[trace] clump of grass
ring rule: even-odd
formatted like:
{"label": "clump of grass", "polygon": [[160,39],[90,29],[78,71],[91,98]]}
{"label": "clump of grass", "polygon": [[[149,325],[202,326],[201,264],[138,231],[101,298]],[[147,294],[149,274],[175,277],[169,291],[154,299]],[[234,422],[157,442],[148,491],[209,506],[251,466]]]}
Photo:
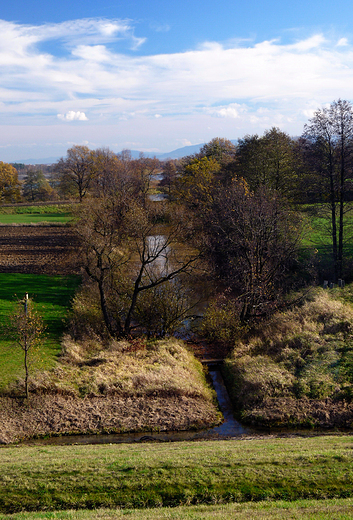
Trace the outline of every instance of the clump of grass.
{"label": "clump of grass", "polygon": [[349,303],[337,298],[337,293],[317,289],[310,294],[302,304],[284,312],[278,312],[266,322],[262,323],[236,343],[234,350],[226,362],[226,376],[230,384],[233,397],[239,409],[244,409],[257,405],[262,401],[282,397],[320,399],[351,399],[353,395],[353,307]]}
{"label": "clump of grass", "polygon": [[202,366],[186,348],[175,339],[161,340],[154,342],[148,342],[144,340],[122,341],[113,341],[103,349],[102,343],[96,338],[90,341],[76,342],[66,335],[63,342],[62,355],[60,361],[54,369],[37,375],[32,381],[30,389],[32,393],[52,393],[65,394],[77,397],[114,396],[153,396],[166,397],[173,396],[196,397],[210,401],[214,400],[213,391],[207,386]]}

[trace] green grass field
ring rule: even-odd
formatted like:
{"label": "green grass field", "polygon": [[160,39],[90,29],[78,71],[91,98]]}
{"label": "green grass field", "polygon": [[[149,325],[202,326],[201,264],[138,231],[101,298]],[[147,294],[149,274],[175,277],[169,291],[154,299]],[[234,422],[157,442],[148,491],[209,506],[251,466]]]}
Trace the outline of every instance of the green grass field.
{"label": "green grass field", "polygon": [[9,317],[14,311],[17,301],[23,298],[26,291],[33,301],[46,326],[46,337],[38,357],[38,362],[41,369],[45,369],[53,365],[56,357],[60,351],[60,338],[64,329],[64,321],[68,311],[72,297],[80,283],[80,276],[56,276],[21,274],[7,274],[0,274],[0,321],[2,325],[0,345],[0,392],[11,381],[23,375],[23,351],[9,340],[6,328]]}
{"label": "green grass field", "polygon": [[[324,208],[322,205],[317,205],[314,204],[299,206],[298,210],[302,212],[306,222],[306,230],[305,230],[302,242],[303,247],[314,247],[323,250],[326,248],[331,252],[332,242],[332,238],[330,224],[330,220],[329,207]],[[346,212],[344,219],[344,227],[347,252],[353,253],[353,203],[348,203],[352,205],[352,211]]]}
{"label": "green grass field", "polygon": [[61,205],[40,205],[36,206],[18,205],[2,207],[0,205],[0,224],[36,224],[45,222],[50,223],[59,223],[64,224],[72,220],[70,209],[70,205],[66,204]]}
{"label": "green grass field", "polygon": [[57,223],[64,224],[71,221],[73,219],[69,213],[33,213],[31,214],[0,214],[0,224],[27,224],[50,223]]}
{"label": "green grass field", "polygon": [[[22,511],[50,511],[75,509],[173,507],[185,505],[223,504],[229,502],[241,503],[279,500],[290,501],[308,499],[340,499],[353,497],[353,471],[352,458],[353,438],[349,436],[322,436],[313,438],[254,439],[231,441],[190,442],[77,446],[62,446],[8,447],[0,449],[0,513],[14,513]],[[151,518],[146,511],[135,518]],[[43,518],[58,518],[55,516],[43,516]],[[335,515],[330,518],[340,518]]]}
{"label": "green grass field", "polygon": [[353,499],[348,499],[314,500],[300,500],[291,502],[281,501],[263,501],[255,503],[231,503],[219,505],[181,506],[172,508],[130,509],[111,509],[58,511],[54,512],[19,513],[11,515],[0,515],[0,520],[124,520],[237,520],[314,520],[352,520]]}

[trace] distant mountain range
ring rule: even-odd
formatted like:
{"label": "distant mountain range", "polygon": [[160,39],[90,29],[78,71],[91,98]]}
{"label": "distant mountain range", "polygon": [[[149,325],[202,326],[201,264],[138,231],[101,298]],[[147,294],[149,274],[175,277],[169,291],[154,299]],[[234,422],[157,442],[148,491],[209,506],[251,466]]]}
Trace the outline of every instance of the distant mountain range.
{"label": "distant mountain range", "polygon": [[[155,157],[161,160],[174,159],[179,159],[186,156],[195,154],[199,152],[204,143],[201,144],[182,147],[167,153],[152,153],[142,152],[145,157],[151,158]],[[61,157],[48,157],[50,158],[33,159],[29,159],[18,161],[12,161],[12,163],[16,162],[17,163],[28,165],[33,165],[44,164],[49,165],[54,163],[58,161]],[[138,158],[141,152],[136,150],[131,150],[131,156],[134,158]],[[236,144],[236,140],[230,141],[234,144]]]}
{"label": "distant mountain range", "polygon": [[[190,155],[194,154],[199,152],[204,143],[201,144],[182,147],[177,149],[170,152],[158,154],[148,153],[143,152],[144,156],[149,157],[155,157],[161,160],[174,159],[178,159]],[[138,158],[140,152],[136,151],[131,151],[132,156]]]}

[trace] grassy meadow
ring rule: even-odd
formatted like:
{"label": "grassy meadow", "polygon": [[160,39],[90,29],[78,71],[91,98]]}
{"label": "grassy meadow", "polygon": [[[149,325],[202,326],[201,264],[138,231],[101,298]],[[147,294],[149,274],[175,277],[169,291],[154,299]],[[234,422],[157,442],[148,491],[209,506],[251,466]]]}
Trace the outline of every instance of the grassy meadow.
{"label": "grassy meadow", "polygon": [[[224,504],[230,502],[243,503],[278,500],[291,501],[307,499],[346,499],[352,497],[353,485],[353,473],[352,456],[353,438],[349,436],[322,436],[309,438],[261,439],[247,439],[232,441],[191,442],[77,446],[36,446],[8,447],[0,449],[0,513],[14,513],[22,511],[50,511],[75,509],[173,507],[187,505]],[[142,515],[135,518],[150,518]]]}
{"label": "grassy meadow", "polygon": [[45,223],[52,224],[66,224],[72,220],[70,209],[70,205],[66,204],[61,205],[57,204],[58,205],[36,205],[32,206],[28,205],[19,205],[0,207],[0,224],[6,225],[15,224],[41,224]]}
{"label": "grassy meadow", "polygon": [[[330,223],[330,210],[329,205],[315,204],[301,205],[297,208],[302,214],[304,218],[305,227],[301,244],[301,255],[305,256],[309,253],[315,251],[316,264],[321,276],[330,278],[332,267],[332,239]],[[346,271],[348,271],[353,259],[353,203],[351,202],[346,205],[347,212],[344,217],[344,255]],[[348,277],[352,280],[352,275]]]}
{"label": "grassy meadow", "polygon": [[32,513],[24,512],[11,515],[0,515],[0,520],[136,520],[256,520],[345,520],[352,520],[353,499],[347,499],[309,500],[298,500],[290,502],[284,501],[263,501],[255,503],[230,503],[218,505],[183,506],[160,508],[136,509],[106,509],[102,508],[94,510],[76,510]]}
{"label": "grassy meadow", "polygon": [[23,299],[26,292],[33,301],[36,309],[43,319],[46,328],[46,332],[43,344],[37,358],[37,366],[41,369],[47,369],[53,365],[57,356],[60,352],[60,341],[65,325],[65,320],[71,301],[80,282],[80,276],[57,276],[2,273],[0,277],[0,321],[2,325],[0,345],[0,391],[4,389],[8,383],[23,375],[23,351],[9,339],[6,328],[9,318],[16,307],[17,301]]}

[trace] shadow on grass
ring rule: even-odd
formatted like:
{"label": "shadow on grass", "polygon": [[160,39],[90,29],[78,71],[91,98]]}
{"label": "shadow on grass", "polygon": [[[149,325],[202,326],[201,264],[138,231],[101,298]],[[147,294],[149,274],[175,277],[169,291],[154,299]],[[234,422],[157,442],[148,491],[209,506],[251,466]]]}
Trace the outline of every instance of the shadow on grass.
{"label": "shadow on grass", "polygon": [[50,335],[59,336],[63,331],[63,319],[75,293],[81,282],[81,278],[75,275],[65,276],[33,275],[29,274],[8,273],[0,274],[0,316],[3,321],[14,306],[17,301],[22,299],[27,292],[37,307],[38,311],[42,316]]}

